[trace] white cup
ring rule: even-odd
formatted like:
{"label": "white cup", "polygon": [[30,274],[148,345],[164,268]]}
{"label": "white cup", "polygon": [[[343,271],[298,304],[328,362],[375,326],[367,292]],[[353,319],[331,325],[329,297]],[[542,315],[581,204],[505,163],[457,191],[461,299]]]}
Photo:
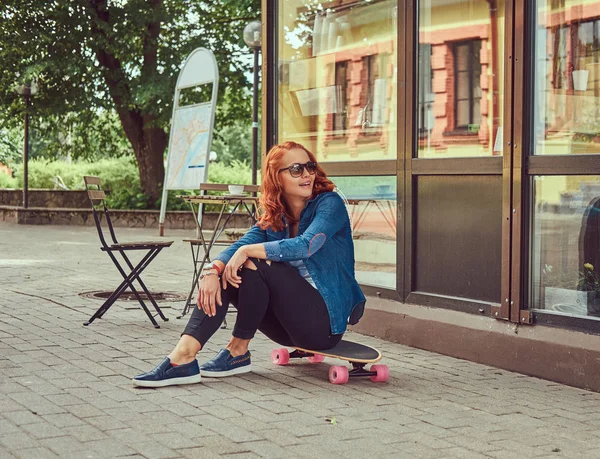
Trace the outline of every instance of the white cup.
{"label": "white cup", "polygon": [[586,91],[587,87],[589,72],[588,70],[575,70],[572,72],[573,82],[573,89],[580,91]]}
{"label": "white cup", "polygon": [[228,185],[228,188],[229,194],[234,195],[238,195],[242,194],[244,190],[244,186],[242,185]]}

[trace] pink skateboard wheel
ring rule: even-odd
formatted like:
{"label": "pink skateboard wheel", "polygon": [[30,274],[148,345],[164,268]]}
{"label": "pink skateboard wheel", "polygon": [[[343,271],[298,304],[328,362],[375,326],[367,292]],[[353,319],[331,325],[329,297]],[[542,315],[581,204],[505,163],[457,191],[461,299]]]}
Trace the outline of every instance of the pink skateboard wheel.
{"label": "pink skateboard wheel", "polygon": [[373,365],[370,367],[370,371],[376,372],[376,376],[371,376],[371,381],[376,382],[386,382],[389,378],[389,368],[385,365]]}
{"label": "pink skateboard wheel", "polygon": [[279,349],[274,349],[271,353],[271,359],[274,364],[279,365],[286,365],[289,361],[290,357],[289,355],[289,351],[285,348],[277,348]]}
{"label": "pink skateboard wheel", "polygon": [[349,373],[347,368],[343,366],[332,366],[329,370],[329,379],[331,383],[336,384],[344,384],[348,381],[349,377]]}

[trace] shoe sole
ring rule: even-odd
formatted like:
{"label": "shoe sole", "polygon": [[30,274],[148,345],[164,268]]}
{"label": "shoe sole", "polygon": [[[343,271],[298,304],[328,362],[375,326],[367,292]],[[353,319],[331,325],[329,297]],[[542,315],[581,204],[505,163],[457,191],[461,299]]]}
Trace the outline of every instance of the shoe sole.
{"label": "shoe sole", "polygon": [[192,384],[201,382],[201,374],[190,376],[187,377],[173,378],[157,381],[138,380],[134,379],[132,381],[133,385],[137,387],[148,387],[153,388],[170,386],[175,385],[179,385]]}
{"label": "shoe sole", "polygon": [[231,376],[238,374],[247,373],[251,371],[251,365],[245,366],[226,371],[219,371],[217,372],[201,370],[201,376],[209,378],[215,378]]}

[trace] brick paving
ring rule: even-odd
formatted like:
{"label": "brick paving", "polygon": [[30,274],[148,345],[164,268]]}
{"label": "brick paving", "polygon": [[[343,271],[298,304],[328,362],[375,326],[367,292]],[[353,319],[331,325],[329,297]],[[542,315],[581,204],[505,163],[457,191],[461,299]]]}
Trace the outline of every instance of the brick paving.
{"label": "brick paving", "polygon": [[[600,394],[593,393],[356,334],[351,338],[381,348],[391,372],[390,383],[375,384],[367,380],[353,380],[344,386],[334,386],[327,381],[328,362],[312,365],[304,361],[285,367],[272,366],[268,358],[273,345],[261,334],[252,343],[254,373],[218,380],[205,379],[201,384],[160,389],[134,389],[129,381],[133,375],[151,368],[173,347],[186,320],[177,318],[182,302],[161,302],[169,321],[156,331],[135,303],[119,302],[104,317],[87,328],[81,325],[101,303],[78,295],[82,292],[112,288],[121,281],[109,258],[100,251],[94,228],[46,226],[18,226],[0,222],[0,458],[98,458],[121,457],[172,458],[235,457],[364,457],[449,458],[600,457]],[[175,244],[160,254],[143,277],[150,289],[182,294],[188,289],[191,266],[190,248],[180,241],[190,232],[168,231]],[[228,340],[229,330],[221,330],[198,358],[209,358]],[[123,240],[156,239],[155,230],[118,229]]]}

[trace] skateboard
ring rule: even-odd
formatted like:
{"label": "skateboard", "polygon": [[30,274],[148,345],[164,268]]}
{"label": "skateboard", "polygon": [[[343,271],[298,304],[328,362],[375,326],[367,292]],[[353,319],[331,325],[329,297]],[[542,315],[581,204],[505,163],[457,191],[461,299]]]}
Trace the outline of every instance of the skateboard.
{"label": "skateboard", "polygon": [[335,365],[330,367],[329,372],[329,381],[334,384],[345,384],[350,377],[370,377],[371,381],[376,382],[384,382],[388,380],[389,376],[389,370],[387,365],[371,365],[368,370],[364,368],[366,364],[372,364],[382,360],[382,355],[380,351],[371,347],[350,341],[342,340],[334,347],[326,350],[313,350],[296,347],[291,353],[285,348],[280,348],[274,349],[271,353],[271,358],[273,363],[279,365],[287,365],[290,359],[299,358],[306,358],[312,363],[318,363],[323,361],[325,357],[329,357],[347,361],[353,365],[351,371],[345,366]]}

